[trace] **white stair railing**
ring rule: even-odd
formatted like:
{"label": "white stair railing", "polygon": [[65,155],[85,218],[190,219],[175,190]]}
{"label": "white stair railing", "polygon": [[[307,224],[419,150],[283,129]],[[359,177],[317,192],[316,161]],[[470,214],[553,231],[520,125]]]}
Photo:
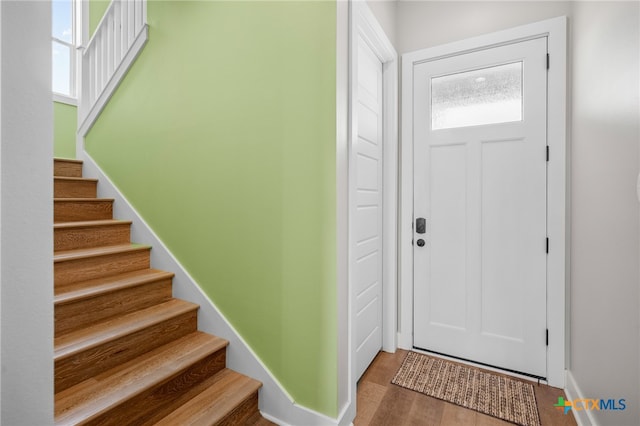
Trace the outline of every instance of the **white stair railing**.
{"label": "white stair railing", "polygon": [[112,0],[93,35],[87,45],[81,49],[80,74],[81,78],[78,114],[80,136],[84,138],[112,95],[122,79],[137,57],[148,39],[147,8],[146,0]]}

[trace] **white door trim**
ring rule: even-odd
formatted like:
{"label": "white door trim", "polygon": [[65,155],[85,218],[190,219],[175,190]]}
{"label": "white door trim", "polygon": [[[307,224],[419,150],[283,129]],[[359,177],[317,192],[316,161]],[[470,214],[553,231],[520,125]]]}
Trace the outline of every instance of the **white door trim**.
{"label": "white door trim", "polygon": [[[349,240],[352,240],[353,224],[353,215],[355,211],[355,191],[356,185],[354,173],[355,159],[351,149],[353,141],[357,140],[357,132],[354,100],[357,99],[357,49],[358,37],[363,38],[383,64],[383,222],[383,270],[382,275],[383,313],[382,350],[394,353],[397,347],[397,225],[397,187],[398,165],[397,117],[398,101],[397,93],[398,81],[398,59],[397,54],[388,38],[365,2],[355,1],[351,3],[350,23],[349,116]],[[352,284],[352,275],[354,271],[355,259],[349,249],[349,303],[351,328],[355,323],[355,296]],[[356,346],[354,330],[351,330],[351,371],[350,376],[355,387],[355,360]]]}
{"label": "white door trim", "polygon": [[547,380],[550,385],[563,388],[565,383],[566,327],[567,323],[566,294],[569,267],[567,239],[569,230],[567,224],[568,202],[567,179],[569,168],[567,162],[567,111],[566,104],[567,20],[565,16],[548,20],[405,54],[402,58],[402,105],[401,172],[399,227],[399,281],[400,309],[398,329],[398,347],[410,349],[413,343],[413,249],[412,245],[413,201],[413,70],[415,64],[543,36],[547,36],[550,59],[547,96],[548,120],[547,134],[550,151],[550,160],[548,164],[548,202],[547,221],[549,244],[547,275],[547,323],[549,330],[549,342],[547,354],[548,375]]}

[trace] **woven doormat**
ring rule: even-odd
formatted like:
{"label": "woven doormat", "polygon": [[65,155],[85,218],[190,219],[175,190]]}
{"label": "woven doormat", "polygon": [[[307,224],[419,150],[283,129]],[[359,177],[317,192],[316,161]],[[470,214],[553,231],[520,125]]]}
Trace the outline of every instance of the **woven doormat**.
{"label": "woven doormat", "polygon": [[523,382],[436,358],[413,352],[409,352],[391,383],[440,399],[523,426],[540,426],[540,420],[537,408],[534,389],[531,384]]}

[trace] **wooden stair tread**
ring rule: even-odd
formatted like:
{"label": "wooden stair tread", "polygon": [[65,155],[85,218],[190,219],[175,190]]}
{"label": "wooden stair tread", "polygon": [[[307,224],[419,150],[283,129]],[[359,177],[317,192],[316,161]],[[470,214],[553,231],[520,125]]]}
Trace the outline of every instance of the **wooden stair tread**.
{"label": "wooden stair tread", "polygon": [[103,220],[83,221],[78,221],[62,222],[54,223],[54,230],[59,229],[88,228],[99,227],[103,226],[122,225],[131,225],[132,221],[128,220],[107,219]]}
{"label": "wooden stair tread", "polygon": [[76,177],[58,176],[54,176],[54,180],[60,181],[77,182],[98,182],[98,179],[92,178]]}
{"label": "wooden stair tread", "polygon": [[224,369],[210,379],[210,385],[203,391],[155,424],[156,426],[189,425],[212,425],[222,420],[245,400],[257,391],[262,386],[260,382],[229,369]]}
{"label": "wooden stair tread", "polygon": [[54,305],[60,305],[88,298],[94,297],[127,288],[142,285],[162,279],[173,278],[175,273],[153,269],[147,269],[124,273],[118,275],[90,280],[72,284],[56,289],[56,293],[54,297]]}
{"label": "wooden stair tread", "polygon": [[69,250],[59,251],[54,253],[54,264],[56,263],[75,260],[121,253],[149,250],[152,246],[130,243],[132,244],[126,244],[110,246]]}
{"label": "wooden stair tread", "polygon": [[178,375],[182,370],[227,346],[228,342],[221,338],[197,331],[156,349],[126,363],[55,394],[55,424],[78,424],[92,419],[125,401]]}
{"label": "wooden stair tread", "polygon": [[184,313],[198,309],[198,305],[178,299],[172,300],[121,316],[110,319],[63,335],[54,339],[54,361],[57,361],[136,332]]}
{"label": "wooden stair tread", "polygon": [[79,164],[83,164],[83,161],[81,160],[67,158],[59,157],[54,157],[53,160],[59,162],[66,162]]}
{"label": "wooden stair tread", "polygon": [[103,198],[81,197],[68,198],[64,197],[58,197],[53,199],[55,203],[56,202],[90,202],[112,202],[115,200],[112,198]]}

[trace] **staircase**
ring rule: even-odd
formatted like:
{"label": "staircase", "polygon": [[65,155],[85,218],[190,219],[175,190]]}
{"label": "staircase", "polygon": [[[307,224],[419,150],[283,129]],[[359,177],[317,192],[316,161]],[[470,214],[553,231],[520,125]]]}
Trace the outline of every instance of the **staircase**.
{"label": "staircase", "polygon": [[258,412],[258,393],[261,383],[226,368],[226,340],[196,330],[198,305],[172,297],[172,273],[150,268],[150,246],[130,243],[130,221],[112,219],[113,199],[97,199],[97,180],[82,178],[82,161],[54,159],[54,235],[55,337],[54,341],[55,421],[56,425],[145,425],[149,424],[170,425],[271,425]]}

